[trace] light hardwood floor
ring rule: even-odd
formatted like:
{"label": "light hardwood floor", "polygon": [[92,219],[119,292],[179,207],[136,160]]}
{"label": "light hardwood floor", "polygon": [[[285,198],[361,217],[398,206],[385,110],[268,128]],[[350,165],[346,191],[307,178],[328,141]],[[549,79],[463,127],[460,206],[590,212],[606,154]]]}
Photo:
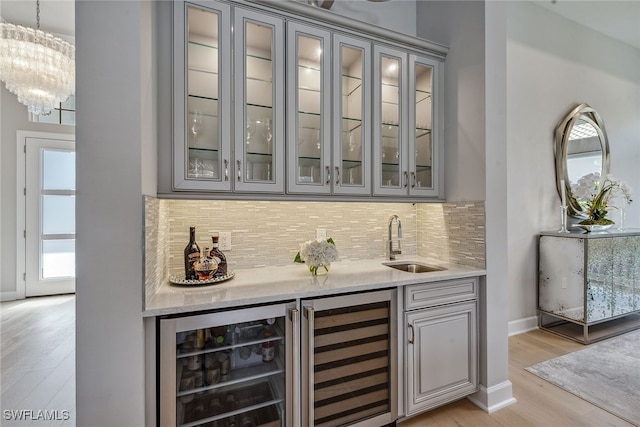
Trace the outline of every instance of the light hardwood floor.
{"label": "light hardwood floor", "polygon": [[[30,298],[23,300],[0,303],[0,426],[75,426],[75,296],[65,296]],[[6,411],[21,411],[33,411],[33,413],[22,412],[23,420],[8,419]],[[44,421],[41,417],[52,417],[53,420]]]}
{"label": "light hardwood floor", "polygon": [[[59,296],[0,303],[0,348],[1,352],[0,401],[0,426],[73,426],[75,418],[75,298],[71,296]],[[623,427],[632,425],[615,416],[527,372],[523,368],[585,347],[582,345],[542,331],[535,331],[509,338],[509,373],[517,403],[489,414],[478,408],[465,398],[461,400],[400,423],[398,427],[421,427],[425,426],[446,427],[512,427],[529,426],[552,427],[599,427],[612,426]],[[4,410],[44,410],[70,411],[70,420],[53,422],[36,421],[32,423],[7,421],[4,417]],[[82,427],[112,427],[108,426],[77,426]]]}

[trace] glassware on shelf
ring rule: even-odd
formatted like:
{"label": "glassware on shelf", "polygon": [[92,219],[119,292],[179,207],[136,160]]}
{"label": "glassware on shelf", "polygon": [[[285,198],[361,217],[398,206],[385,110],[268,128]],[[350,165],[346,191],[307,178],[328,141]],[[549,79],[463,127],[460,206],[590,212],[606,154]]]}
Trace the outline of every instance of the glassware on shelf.
{"label": "glassware on shelf", "polygon": [[202,128],[203,120],[203,116],[201,112],[196,110],[192,114],[190,125],[190,131],[193,136],[193,146],[197,148],[197,137],[200,132]]}

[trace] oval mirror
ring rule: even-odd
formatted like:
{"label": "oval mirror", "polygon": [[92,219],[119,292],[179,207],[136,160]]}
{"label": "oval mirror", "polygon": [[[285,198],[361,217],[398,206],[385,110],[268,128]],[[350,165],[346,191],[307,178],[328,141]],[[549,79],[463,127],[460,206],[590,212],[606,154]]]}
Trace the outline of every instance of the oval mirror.
{"label": "oval mirror", "polygon": [[582,176],[597,172],[602,176],[606,176],[609,172],[610,162],[608,141],[603,121],[595,110],[587,104],[583,103],[574,108],[560,123],[556,128],[555,135],[555,146],[556,182],[558,194],[561,195],[561,187],[563,179],[567,196],[568,214],[574,216],[583,216],[582,209],[572,194],[571,185],[576,183]]}

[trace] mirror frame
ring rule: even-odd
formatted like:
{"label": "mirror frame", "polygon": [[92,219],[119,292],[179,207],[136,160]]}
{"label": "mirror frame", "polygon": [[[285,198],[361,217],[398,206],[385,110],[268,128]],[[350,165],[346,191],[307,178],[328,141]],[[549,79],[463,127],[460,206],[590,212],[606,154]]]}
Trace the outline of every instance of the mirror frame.
{"label": "mirror frame", "polygon": [[602,150],[602,167],[601,176],[605,176],[609,173],[610,167],[610,155],[607,134],[605,128],[604,123],[598,113],[586,103],[582,103],[572,109],[558,125],[555,130],[555,156],[556,178],[556,185],[559,197],[561,197],[561,184],[564,179],[568,209],[568,214],[575,217],[584,217],[585,215],[581,207],[577,202],[572,193],[567,171],[567,154],[570,134],[573,127],[580,119],[592,125],[597,131]]}

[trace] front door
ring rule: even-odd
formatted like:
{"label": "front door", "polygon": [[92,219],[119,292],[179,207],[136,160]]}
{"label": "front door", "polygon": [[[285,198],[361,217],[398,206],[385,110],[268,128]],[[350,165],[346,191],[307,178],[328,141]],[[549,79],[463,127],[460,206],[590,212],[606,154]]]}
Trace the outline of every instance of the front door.
{"label": "front door", "polygon": [[25,268],[26,296],[50,295],[75,292],[75,198],[76,194],[75,175],[75,144],[73,140],[54,139],[35,137],[26,137],[26,178],[25,241],[26,251]]}

